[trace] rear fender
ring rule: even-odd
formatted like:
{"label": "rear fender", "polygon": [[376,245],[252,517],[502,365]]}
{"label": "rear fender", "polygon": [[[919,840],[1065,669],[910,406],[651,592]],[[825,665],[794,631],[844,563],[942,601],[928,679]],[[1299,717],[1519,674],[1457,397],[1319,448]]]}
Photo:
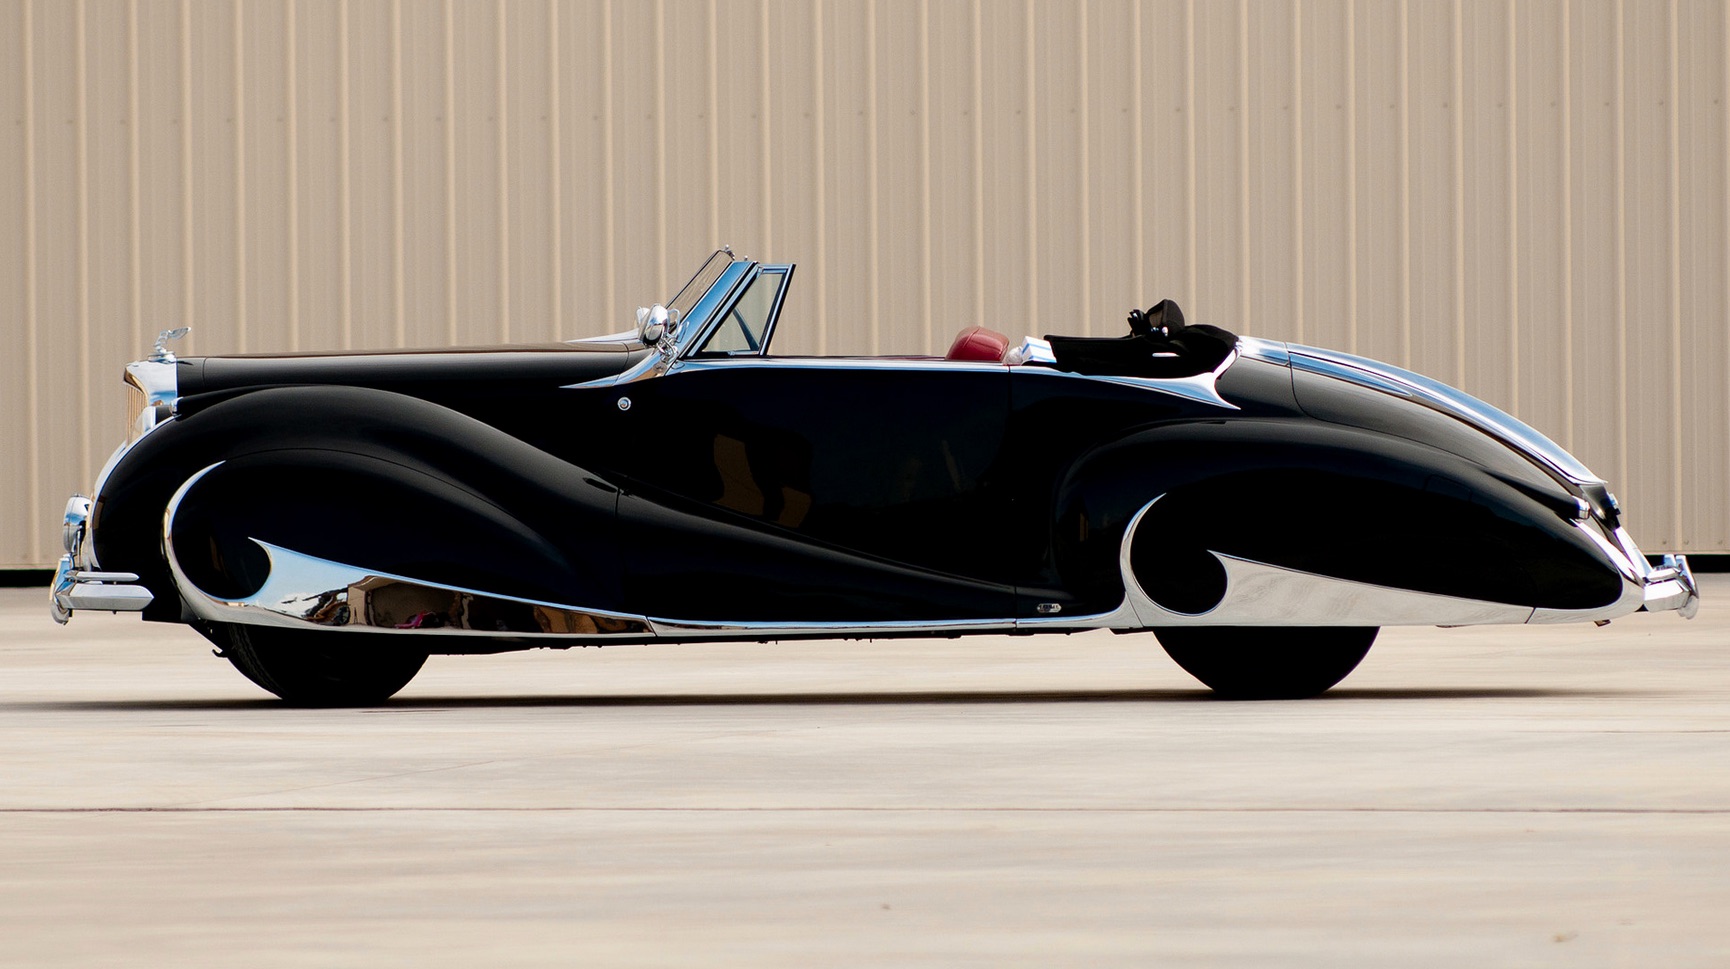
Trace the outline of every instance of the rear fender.
{"label": "rear fender", "polygon": [[1533,494],[1529,485],[1511,483],[1455,455],[1370,431],[1287,420],[1248,420],[1222,424],[1178,424],[1146,430],[1090,453],[1073,468],[1054,496],[1053,549],[1060,576],[1096,610],[1122,601],[1126,536],[1128,571],[1151,600],[1167,611],[1187,615],[1203,614],[1220,603],[1226,591],[1225,556],[1309,574],[1438,596],[1535,608],[1578,610],[1612,605],[1624,592],[1617,568],[1568,513],[1578,508],[1566,494]]}

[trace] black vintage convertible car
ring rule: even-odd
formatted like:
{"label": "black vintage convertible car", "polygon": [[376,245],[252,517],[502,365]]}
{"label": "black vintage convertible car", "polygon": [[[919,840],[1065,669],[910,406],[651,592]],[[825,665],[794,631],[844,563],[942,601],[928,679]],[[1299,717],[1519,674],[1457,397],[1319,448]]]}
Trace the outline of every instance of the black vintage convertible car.
{"label": "black vintage convertible car", "polygon": [[719,250],[667,304],[640,310],[635,332],[552,345],[430,351],[177,358],[165,347],[126,368],[139,416],[88,497],[69,501],[51,609],[62,623],[77,609],[124,610],[198,629],[248,678],[291,703],[375,703],[406,685],[428,655],[619,643],[1150,631],[1182,666],[1225,697],[1300,697],[1324,692],[1356,666],[1383,625],[1594,622],[1641,610],[1696,610],[1696,586],[1681,556],[1651,567],[1622,526],[1622,512],[1605,483],[1541,434],[1478,400],[1410,372],[1353,356],[1187,325],[1171,302],[1131,314],[1124,337],[1010,340],[982,326],[964,328],[946,357],[811,357],[768,354],[794,266],[762,264]]}

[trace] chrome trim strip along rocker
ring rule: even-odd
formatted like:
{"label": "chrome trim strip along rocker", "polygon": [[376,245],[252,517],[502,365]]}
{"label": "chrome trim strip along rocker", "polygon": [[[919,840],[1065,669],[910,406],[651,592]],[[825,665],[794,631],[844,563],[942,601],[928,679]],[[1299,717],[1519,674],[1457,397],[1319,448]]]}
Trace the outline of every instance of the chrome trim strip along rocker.
{"label": "chrome trim strip along rocker", "polygon": [[187,492],[220,463],[195,474],[176,491],[164,514],[164,542],[169,570],[186,603],[197,616],[208,621],[301,628],[449,635],[545,635],[577,639],[649,638],[652,634],[643,618],[461,588],[333,562],[254,539],[270,560],[270,572],[262,587],[247,597],[229,599],[208,595],[187,577],[174,552],[172,533],[174,518]]}

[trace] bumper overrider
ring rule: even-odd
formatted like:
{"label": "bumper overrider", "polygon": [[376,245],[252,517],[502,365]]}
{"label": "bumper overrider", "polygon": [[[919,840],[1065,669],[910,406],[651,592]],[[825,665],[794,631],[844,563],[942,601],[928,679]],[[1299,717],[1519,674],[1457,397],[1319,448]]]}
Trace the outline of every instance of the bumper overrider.
{"label": "bumper overrider", "polygon": [[1700,599],[1695,581],[1685,555],[1664,555],[1659,566],[1649,570],[1643,580],[1644,603],[1641,610],[1650,612],[1675,610],[1684,618],[1692,619],[1698,611]]}
{"label": "bumper overrider", "polygon": [[93,610],[113,612],[134,612],[144,610],[153,600],[152,594],[138,582],[140,578],[134,573],[98,571],[82,567],[88,562],[85,548],[91,499],[75,494],[67,503],[63,521],[63,545],[66,552],[60,559],[50,592],[50,614],[57,623],[66,624],[76,610]]}

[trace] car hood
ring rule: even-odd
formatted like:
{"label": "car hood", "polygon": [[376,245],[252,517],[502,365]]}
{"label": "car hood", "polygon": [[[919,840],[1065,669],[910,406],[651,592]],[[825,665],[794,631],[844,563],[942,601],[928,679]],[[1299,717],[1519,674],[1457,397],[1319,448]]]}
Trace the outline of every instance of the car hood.
{"label": "car hood", "polygon": [[594,342],[419,350],[217,356],[181,358],[176,368],[180,396],[277,386],[328,385],[371,387],[423,397],[438,397],[454,391],[474,391],[487,384],[525,385],[549,381],[561,385],[605,378],[622,372],[648,352],[639,345]]}

